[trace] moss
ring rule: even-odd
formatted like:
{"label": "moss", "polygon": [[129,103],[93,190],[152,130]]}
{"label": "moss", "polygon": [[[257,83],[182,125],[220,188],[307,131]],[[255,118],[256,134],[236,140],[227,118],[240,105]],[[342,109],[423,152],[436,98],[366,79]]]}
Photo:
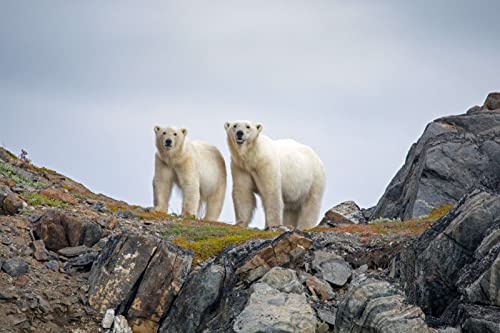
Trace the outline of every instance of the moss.
{"label": "moss", "polygon": [[427,217],[429,220],[436,221],[447,214],[454,206],[451,204],[445,204],[443,205],[435,208],[431,211]]}
{"label": "moss", "polygon": [[335,228],[316,227],[308,231],[310,232],[318,232],[331,231],[341,233],[353,233],[365,235],[375,235],[398,234],[418,235],[422,233],[431,226],[434,221],[425,217],[423,218],[416,218],[404,221],[398,221],[392,220],[380,221],[374,224],[345,225],[341,225]]}
{"label": "moss", "polygon": [[32,192],[27,192],[22,195],[22,196],[30,206],[47,206],[52,207],[67,208],[68,204],[59,200],[55,199],[52,199],[40,194]]}
{"label": "moss", "polygon": [[22,165],[24,168],[36,173],[45,173],[53,175],[57,175],[58,174],[56,171],[49,169],[45,167],[38,167],[28,161],[28,162],[23,163],[23,165]]}
{"label": "moss", "polygon": [[131,207],[127,204],[124,202],[115,202],[107,201],[109,202],[105,202],[106,207],[113,213],[114,213],[121,210],[122,211],[127,211],[131,210]]}
{"label": "moss", "polygon": [[14,180],[17,184],[21,184],[38,188],[44,187],[42,183],[33,181],[27,178],[21,174],[12,166],[8,164],[2,163],[0,163],[0,174],[7,178]]}
{"label": "moss", "polygon": [[142,210],[138,211],[134,211],[133,213],[140,218],[146,220],[162,220],[167,219],[172,217],[169,214],[161,212],[155,211],[149,211]]}
{"label": "moss", "polygon": [[170,240],[176,245],[193,250],[194,254],[194,263],[197,264],[209,258],[217,255],[227,247],[231,245],[239,245],[249,240],[258,238],[260,239],[273,238],[280,233],[239,227],[222,223],[212,222],[206,222],[190,220],[183,220],[169,224],[164,234],[166,239]]}

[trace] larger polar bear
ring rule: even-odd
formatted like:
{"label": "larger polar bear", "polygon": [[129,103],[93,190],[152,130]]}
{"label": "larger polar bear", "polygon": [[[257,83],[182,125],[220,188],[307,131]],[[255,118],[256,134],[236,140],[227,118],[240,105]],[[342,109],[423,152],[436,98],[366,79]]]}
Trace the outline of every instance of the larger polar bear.
{"label": "larger polar bear", "polygon": [[201,209],[202,204],[206,203],[205,215],[203,219],[211,221],[217,220],[222,210],[226,188],[226,171],[225,162],[221,153],[215,146],[199,141],[191,141],[186,136],[188,131],[184,128],[180,129],[173,127],[166,127],[154,126],[156,137],[155,174],[153,179],[154,201],[155,209],[163,212],[167,211],[172,188],[175,183],[181,190],[183,198],[182,207],[182,216],[197,216]]}
{"label": "larger polar bear", "polygon": [[252,219],[253,213],[256,206],[255,194],[260,195],[264,207],[266,224],[268,228],[285,225],[301,229],[312,228],[317,222],[325,184],[325,174],[322,162],[315,152],[310,148],[290,139],[278,140],[273,140],[261,133],[263,128],[261,124],[248,121],[225,122],[228,143],[231,154],[231,167],[233,182],[233,189],[232,193],[237,225],[248,226]]}

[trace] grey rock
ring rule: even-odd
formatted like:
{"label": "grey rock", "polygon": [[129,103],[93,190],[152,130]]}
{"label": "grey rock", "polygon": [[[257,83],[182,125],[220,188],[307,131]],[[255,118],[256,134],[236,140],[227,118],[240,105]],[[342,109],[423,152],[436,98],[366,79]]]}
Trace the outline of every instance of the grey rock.
{"label": "grey rock", "polygon": [[394,333],[411,332],[430,333],[435,331],[427,326],[424,319],[425,317],[420,308],[408,304],[403,292],[394,285],[386,281],[364,276],[360,276],[350,283],[349,291],[339,305],[336,317],[334,332],[339,333],[347,332],[352,333],[370,332],[375,333]]}
{"label": "grey rock", "polygon": [[293,270],[280,267],[274,267],[261,278],[259,282],[265,283],[274,288],[282,292],[289,293],[295,293],[300,294],[304,292],[304,288],[298,279],[296,272]]}
{"label": "grey rock", "polygon": [[47,268],[53,271],[58,271],[60,266],[59,267],[59,262],[56,260],[49,260],[45,265]]}
{"label": "grey rock", "polygon": [[439,333],[462,333],[462,331],[460,327],[447,327],[445,328],[441,328],[436,331]]}
{"label": "grey rock", "polygon": [[474,188],[481,186],[494,191],[500,191],[500,112],[484,111],[441,118],[436,120],[428,125],[418,142],[411,147],[404,165],[393,178],[369,219],[381,217],[406,219],[428,214],[433,208],[448,204],[456,204],[460,198]]}
{"label": "grey rock", "polygon": [[237,318],[233,326],[234,331],[240,333],[275,332],[301,332],[299,333],[315,332],[318,323],[314,311],[308,303],[305,295],[283,293],[276,289],[264,283],[257,283],[251,286],[252,293],[248,302],[245,308]]}
{"label": "grey rock", "polygon": [[325,322],[332,326],[336,325],[335,324],[337,311],[337,307],[331,304],[325,303],[321,303],[315,302],[312,306],[316,312],[318,317],[321,321]]}
{"label": "grey rock", "polygon": [[350,278],[352,274],[352,270],[349,264],[341,257],[332,253],[327,252],[319,250],[314,252],[314,258],[312,264],[312,268],[318,272],[320,277],[338,287],[344,286]]}
{"label": "grey rock", "polygon": [[[492,234],[500,227],[500,195],[479,191],[474,191],[462,199],[452,211],[436,223],[419,237],[415,244],[402,254],[401,271],[401,280],[411,301],[422,307],[425,312],[435,317],[449,317],[453,310],[449,304],[457,304],[458,300],[464,297],[469,297],[471,303],[482,301],[493,300],[499,289],[494,287],[497,281],[495,276],[498,264],[495,260],[498,254],[500,246],[491,248]],[[493,286],[491,295],[487,293],[481,296],[482,288]],[[448,322],[452,327],[458,320],[450,319]],[[483,255],[487,248],[490,248],[487,256]]]}
{"label": "grey rock", "polygon": [[112,327],[114,320],[115,316],[115,312],[114,309],[107,309],[105,313],[101,323],[102,327],[106,329],[110,329]]}
{"label": "grey rock", "polygon": [[8,259],[2,263],[2,270],[8,274],[13,277],[15,277],[23,275],[27,273],[29,269],[29,265],[23,260],[19,258],[15,258],[11,259]]}
{"label": "grey rock", "polygon": [[123,315],[119,315],[115,317],[114,318],[112,333],[132,333],[132,329],[130,328],[126,319]]}
{"label": "grey rock", "polygon": [[72,247],[68,247],[60,249],[57,251],[59,254],[69,258],[75,257],[91,252],[96,252],[91,248],[90,248],[84,245],[79,245],[81,246]]}
{"label": "grey rock", "polygon": [[334,227],[340,224],[353,224],[366,223],[366,220],[364,216],[363,212],[357,204],[353,201],[346,201],[335,206],[327,211],[324,216],[320,223],[321,226],[325,226]]}
{"label": "grey rock", "polygon": [[471,333],[493,333],[500,332],[500,312],[497,307],[490,307],[478,305],[464,305],[460,307],[459,312],[462,313],[463,321],[462,326],[462,332]]}
{"label": "grey rock", "polygon": [[63,267],[65,271],[70,273],[79,272],[89,272],[94,264],[98,257],[98,252],[90,252],[78,256],[78,257],[71,258],[65,263]]}
{"label": "grey rock", "polygon": [[491,92],[493,93],[489,93],[482,108],[482,109],[486,110],[490,110],[492,111],[496,110],[500,111],[500,92]]}

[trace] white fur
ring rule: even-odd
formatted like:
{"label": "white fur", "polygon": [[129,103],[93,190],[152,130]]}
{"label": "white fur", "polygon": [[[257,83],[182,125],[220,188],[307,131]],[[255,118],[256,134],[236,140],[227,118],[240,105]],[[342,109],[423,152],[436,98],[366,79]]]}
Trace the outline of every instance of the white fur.
{"label": "white fur", "polygon": [[[182,207],[182,215],[189,216],[198,216],[202,203],[206,205],[204,220],[215,221],[220,215],[223,205],[226,187],[226,173],[225,162],[222,155],[215,146],[199,141],[192,141],[187,138],[187,130],[171,127],[163,128],[156,125],[155,130],[157,151],[155,157],[155,175],[153,180],[154,198],[154,205],[156,210],[164,212],[168,211],[168,205],[173,185],[177,185],[181,189],[183,198]],[[171,147],[166,146],[167,140],[171,140]]]}
{"label": "white fur", "polygon": [[[325,176],[323,164],[318,156],[311,148],[289,139],[279,140],[273,140],[262,134],[262,125],[248,121],[227,122],[225,126],[229,148],[231,153],[231,168],[233,180],[233,189],[232,193],[237,225],[249,226],[256,206],[255,193],[261,196],[265,213],[266,227],[275,227],[281,225],[285,225],[301,229],[311,228],[317,223],[325,184]],[[243,134],[239,139],[237,134],[240,130]]]}

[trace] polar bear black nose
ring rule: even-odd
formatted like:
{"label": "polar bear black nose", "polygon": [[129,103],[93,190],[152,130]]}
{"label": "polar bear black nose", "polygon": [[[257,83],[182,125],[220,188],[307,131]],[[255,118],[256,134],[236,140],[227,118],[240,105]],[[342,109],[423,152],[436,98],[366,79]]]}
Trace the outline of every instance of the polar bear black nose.
{"label": "polar bear black nose", "polygon": [[239,129],[236,133],[237,137],[240,138],[244,135],[244,132],[240,130]]}
{"label": "polar bear black nose", "polygon": [[171,139],[167,139],[165,142],[166,146],[171,146],[172,142],[172,140]]}

